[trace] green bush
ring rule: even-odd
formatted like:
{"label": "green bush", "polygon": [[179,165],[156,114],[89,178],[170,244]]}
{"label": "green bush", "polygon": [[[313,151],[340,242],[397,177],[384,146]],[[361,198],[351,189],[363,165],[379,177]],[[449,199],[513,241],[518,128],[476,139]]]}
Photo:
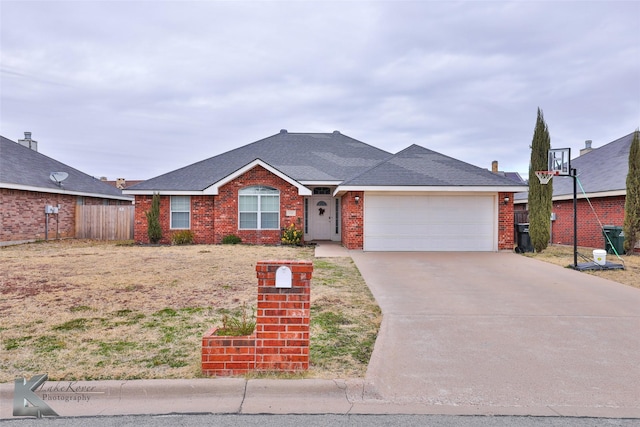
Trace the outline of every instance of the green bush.
{"label": "green bush", "polygon": [[235,235],[231,234],[223,237],[222,242],[224,244],[236,244],[241,243],[241,238]]}
{"label": "green bush", "polygon": [[290,245],[299,245],[302,239],[303,234],[301,230],[296,229],[295,225],[291,223],[289,227],[283,229],[282,234],[281,240],[283,244]]}
{"label": "green bush", "polygon": [[190,230],[181,230],[173,233],[172,236],[172,244],[177,245],[182,245],[193,244],[194,238],[194,233]]}
{"label": "green bush", "polygon": [[152,202],[151,210],[145,213],[147,220],[148,227],[147,231],[149,240],[151,244],[157,244],[161,240],[162,236],[162,231],[159,218],[160,214],[160,195],[157,193],[153,195]]}

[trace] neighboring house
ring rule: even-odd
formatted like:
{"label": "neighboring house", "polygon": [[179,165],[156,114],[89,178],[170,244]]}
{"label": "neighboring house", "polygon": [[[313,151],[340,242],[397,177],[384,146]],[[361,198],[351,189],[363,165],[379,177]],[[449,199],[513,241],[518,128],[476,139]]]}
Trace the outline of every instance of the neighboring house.
{"label": "neighboring house", "polygon": [[[15,142],[4,137],[0,137],[0,231],[0,244],[41,240],[46,238],[65,237],[75,237],[75,223],[76,205],[131,205],[133,197],[123,195],[121,191],[86,174],[37,152],[37,142],[31,139],[31,134],[25,131],[25,139]],[[62,183],[54,183],[49,175],[54,172],[63,172],[69,175]]]}
{"label": "neighboring house", "polygon": [[[628,160],[633,134],[632,133],[596,149],[591,148],[591,141],[587,141],[579,157],[571,160],[571,167],[576,169],[579,183],[577,190],[578,245],[587,247],[604,248],[604,238],[601,225],[622,226],[624,221],[624,210],[626,191],[626,178],[628,171]],[[573,177],[554,177],[552,181],[553,185],[553,199],[551,243],[570,245],[574,242],[573,226],[574,222],[573,201]],[[527,208],[527,193],[516,195],[516,211]],[[591,207],[587,199],[591,201]]]}
{"label": "neighboring house", "polygon": [[125,194],[135,195],[135,241],[148,242],[146,212],[150,209],[153,193],[161,196],[161,223],[164,242],[169,242],[173,230],[189,229],[193,231],[196,243],[220,243],[226,235],[237,235],[247,244],[279,244],[282,229],[292,224],[304,233],[304,241],[332,240],[340,242],[349,249],[412,251],[492,251],[513,249],[513,193],[526,190],[524,186],[486,170],[414,145],[394,155],[336,132],[330,133],[292,133],[282,130],[278,134],[149,180],[125,190]]}
{"label": "neighboring house", "polygon": [[498,167],[498,161],[492,161],[492,172],[499,175],[509,179],[521,185],[528,186],[527,182],[524,180],[518,172],[510,172],[500,171]]}
{"label": "neighboring house", "polygon": [[123,190],[138,184],[144,181],[145,180],[127,180],[124,178],[118,178],[115,180],[109,180],[105,177],[101,177],[100,180],[103,182],[108,184],[121,190]]}

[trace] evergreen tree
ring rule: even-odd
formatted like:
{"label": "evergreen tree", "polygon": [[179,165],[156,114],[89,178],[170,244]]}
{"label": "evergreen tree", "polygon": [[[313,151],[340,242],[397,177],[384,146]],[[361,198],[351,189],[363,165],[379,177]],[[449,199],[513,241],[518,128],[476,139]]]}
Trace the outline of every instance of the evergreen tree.
{"label": "evergreen tree", "polygon": [[623,230],[625,238],[624,243],[624,248],[627,254],[632,254],[636,244],[640,238],[640,130],[636,130],[630,148],[628,164],[628,173],[626,179],[625,213]]}
{"label": "evergreen tree", "polygon": [[528,195],[529,211],[529,232],[532,245],[536,252],[541,252],[546,248],[550,239],[550,233],[553,189],[551,180],[548,184],[541,184],[535,174],[536,171],[544,171],[548,170],[548,152],[551,147],[548,128],[544,120],[542,111],[538,107],[537,118],[531,148],[531,154],[529,174],[529,191]]}
{"label": "evergreen tree", "polygon": [[148,225],[148,236],[150,243],[155,244],[161,240],[162,236],[162,231],[159,218],[160,216],[160,197],[158,193],[153,195],[151,210],[146,212],[146,216]]}

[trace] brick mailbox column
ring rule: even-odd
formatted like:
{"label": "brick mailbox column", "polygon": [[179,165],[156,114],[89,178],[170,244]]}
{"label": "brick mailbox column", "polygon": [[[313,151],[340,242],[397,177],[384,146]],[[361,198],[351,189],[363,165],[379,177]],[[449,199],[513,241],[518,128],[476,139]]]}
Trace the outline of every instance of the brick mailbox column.
{"label": "brick mailbox column", "polygon": [[259,261],[256,266],[258,282],[258,292],[256,328],[252,335],[234,337],[214,335],[217,328],[213,328],[205,334],[202,340],[202,374],[217,376],[240,375],[253,371],[277,371],[294,372],[308,369],[309,365],[310,284],[314,267],[311,261]]}
{"label": "brick mailbox column", "polygon": [[256,369],[263,371],[294,371],[307,370],[309,366],[309,332],[310,310],[310,284],[312,276],[313,264],[309,261],[259,261],[256,267],[258,282],[258,292],[256,334]]}

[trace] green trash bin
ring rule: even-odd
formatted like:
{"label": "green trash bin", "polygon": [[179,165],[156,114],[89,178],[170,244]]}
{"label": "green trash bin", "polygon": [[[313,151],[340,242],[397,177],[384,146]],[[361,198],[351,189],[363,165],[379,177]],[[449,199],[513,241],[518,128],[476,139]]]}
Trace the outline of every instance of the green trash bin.
{"label": "green trash bin", "polygon": [[605,249],[608,254],[614,254],[616,253],[620,255],[624,253],[624,236],[623,227],[619,226],[605,225],[603,228],[603,232],[605,243]]}

